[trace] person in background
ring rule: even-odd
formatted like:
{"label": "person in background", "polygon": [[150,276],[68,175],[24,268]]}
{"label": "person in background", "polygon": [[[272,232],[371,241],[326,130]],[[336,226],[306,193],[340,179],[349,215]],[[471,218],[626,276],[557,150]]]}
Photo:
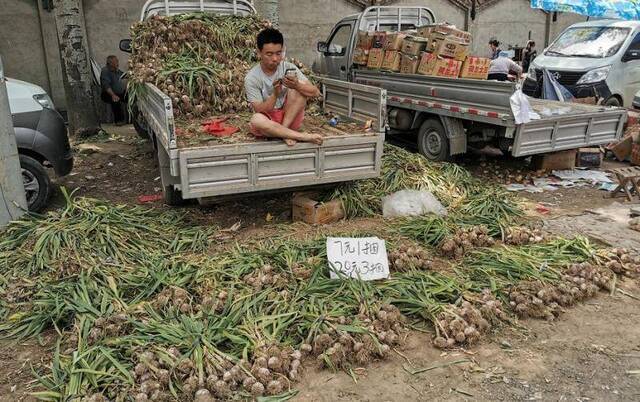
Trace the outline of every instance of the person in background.
{"label": "person in background", "polygon": [[528,71],[532,61],[537,57],[537,51],[535,48],[535,43],[533,40],[529,40],[527,43],[525,48],[523,52],[523,71],[526,72]]}
{"label": "person in background", "polygon": [[106,103],[110,104],[114,115],[114,121],[116,125],[123,125],[127,123],[126,114],[126,82],[122,79],[123,73],[119,68],[119,59],[114,55],[107,56],[106,66],[102,68],[100,76],[101,94],[101,99]]}
{"label": "person in background", "polygon": [[495,39],[491,39],[489,42],[490,53],[490,57],[488,57],[492,60],[497,59],[499,54],[501,51],[500,47],[500,43],[499,41]]}
{"label": "person in background", "polygon": [[263,137],[282,138],[287,145],[292,146],[298,141],[322,144],[324,138],[318,134],[299,132],[304,118],[305,108],[309,99],[319,96],[320,92],[295,65],[284,60],[284,41],[282,33],[273,28],[266,28],[257,35],[257,46],[260,62],[249,71],[244,80],[246,96],[254,112],[249,125],[250,130],[255,137]]}
{"label": "person in background", "polygon": [[499,53],[497,58],[491,61],[488,73],[488,80],[507,81],[509,72],[515,72],[519,78],[522,73],[522,68],[507,56],[509,55],[503,51]]}

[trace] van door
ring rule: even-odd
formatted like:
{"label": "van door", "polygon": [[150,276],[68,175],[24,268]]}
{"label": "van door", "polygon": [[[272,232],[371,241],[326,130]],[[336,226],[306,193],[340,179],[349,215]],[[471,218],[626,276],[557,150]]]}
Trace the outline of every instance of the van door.
{"label": "van door", "polygon": [[635,93],[640,90],[640,32],[636,32],[634,37],[622,58],[623,63],[624,91],[623,106],[630,107],[632,103]]}
{"label": "van door", "polygon": [[327,75],[332,78],[347,81],[350,61],[350,54],[352,33],[354,25],[353,21],[339,24],[335,27],[328,41],[326,50],[323,54],[327,70]]}

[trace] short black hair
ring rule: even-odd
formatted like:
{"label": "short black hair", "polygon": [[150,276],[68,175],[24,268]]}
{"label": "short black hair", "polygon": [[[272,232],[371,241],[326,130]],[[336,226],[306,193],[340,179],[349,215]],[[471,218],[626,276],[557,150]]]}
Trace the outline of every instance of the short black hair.
{"label": "short black hair", "polygon": [[499,47],[500,43],[499,41],[495,39],[491,39],[489,42],[490,45],[495,45],[493,46]]}
{"label": "short black hair", "polygon": [[284,39],[282,33],[278,30],[274,28],[264,28],[257,36],[257,46],[259,50],[262,50],[265,44],[277,44],[284,45]]}
{"label": "short black hair", "polygon": [[117,59],[117,56],[113,55],[108,55],[110,56],[107,56],[106,62],[108,63],[114,59]]}

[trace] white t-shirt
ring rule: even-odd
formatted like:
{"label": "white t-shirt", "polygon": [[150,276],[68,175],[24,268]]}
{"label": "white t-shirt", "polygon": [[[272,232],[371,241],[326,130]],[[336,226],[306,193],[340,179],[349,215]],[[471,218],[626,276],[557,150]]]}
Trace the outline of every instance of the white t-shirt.
{"label": "white t-shirt", "polygon": [[[264,73],[259,63],[253,67],[247,74],[244,81],[246,95],[249,102],[264,102],[268,97],[272,95],[274,90],[273,86],[273,82],[283,78],[287,69],[294,69],[299,81],[308,81],[305,75],[292,63],[284,61],[278,65],[275,73],[270,76]],[[287,90],[283,85],[283,90],[276,101],[275,106],[276,109],[282,108],[283,106]]]}

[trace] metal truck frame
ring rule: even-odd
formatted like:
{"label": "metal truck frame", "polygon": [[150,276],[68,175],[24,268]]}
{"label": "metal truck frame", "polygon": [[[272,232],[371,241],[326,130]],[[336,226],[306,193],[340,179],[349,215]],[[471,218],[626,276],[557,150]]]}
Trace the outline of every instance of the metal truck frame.
{"label": "metal truck frame", "polygon": [[[183,148],[178,147],[171,98],[153,85],[148,83],[136,102],[140,129],[148,133],[157,152],[165,202],[171,205],[178,205],[184,199],[194,199],[207,203],[214,199],[234,195],[276,190],[289,189],[376,177],[380,174],[385,132],[386,110],[386,91],[379,88],[329,79],[322,79],[322,106],[324,111],[364,123],[371,122],[371,131],[359,134],[337,135],[328,135],[321,146],[309,143],[298,143],[291,148],[282,141],[264,141],[234,144],[220,144]],[[170,2],[166,0],[150,0],[143,6],[141,21],[154,14],[169,15],[187,12],[200,11],[224,14],[246,15],[256,11],[250,2],[239,0],[230,1],[214,0],[194,2]]]}
{"label": "metal truck frame", "polygon": [[[504,152],[519,157],[592,145],[604,144],[615,141],[621,137],[626,117],[626,109],[568,104],[545,100],[530,100],[533,107],[539,109],[561,109],[571,105],[572,111],[565,114],[543,115],[541,119],[524,124],[516,124],[509,100],[517,88],[515,83],[460,78],[456,79],[355,68],[352,58],[359,30],[404,30],[435,22],[434,14],[427,7],[375,6],[366,8],[362,13],[345,17],[334,26],[326,42],[318,42],[320,58],[314,65],[314,71],[328,77],[386,89],[388,93],[388,135],[415,135],[419,151],[431,160],[445,160],[454,155],[466,153],[470,142],[479,145],[494,143]],[[347,27],[351,30],[346,48],[331,43],[337,31]]]}

